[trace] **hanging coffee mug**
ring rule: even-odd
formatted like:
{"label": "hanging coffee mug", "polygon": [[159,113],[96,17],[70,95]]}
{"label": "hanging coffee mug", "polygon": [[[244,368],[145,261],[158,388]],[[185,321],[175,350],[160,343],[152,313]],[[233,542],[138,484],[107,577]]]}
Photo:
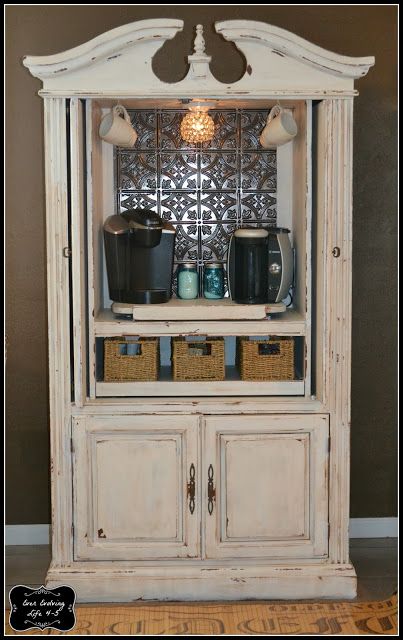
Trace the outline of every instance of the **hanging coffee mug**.
{"label": "hanging coffee mug", "polygon": [[266,125],[261,134],[260,141],[263,148],[274,148],[282,145],[292,140],[297,135],[297,126],[293,116],[289,112],[284,110],[280,105],[276,105],[271,110],[268,117]]}
{"label": "hanging coffee mug", "polygon": [[138,137],[136,131],[132,128],[130,117],[125,108],[121,105],[116,105],[111,112],[105,115],[100,123],[99,132],[100,137],[105,141],[109,143],[117,146],[129,148],[133,147]]}

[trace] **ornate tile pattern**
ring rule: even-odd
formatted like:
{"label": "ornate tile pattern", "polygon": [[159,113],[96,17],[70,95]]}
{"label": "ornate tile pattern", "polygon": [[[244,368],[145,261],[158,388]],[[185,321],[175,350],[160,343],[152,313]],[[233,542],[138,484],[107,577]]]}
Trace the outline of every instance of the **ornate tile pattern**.
{"label": "ornate tile pattern", "polygon": [[[265,110],[222,110],[209,111],[215,122],[215,134],[211,141],[195,145],[183,141],[180,135],[180,123],[187,110],[129,110],[132,123],[138,134],[136,146],[131,150],[116,148],[116,178],[117,210],[122,211],[132,208],[151,208],[176,227],[175,274],[179,263],[193,261],[199,270],[200,290],[204,263],[214,261],[225,263],[229,238],[235,229],[245,224],[253,226],[276,226],[277,163],[275,151],[268,151],[260,148],[259,137],[269,113]],[[176,277],[174,277],[174,291],[176,291]]]}

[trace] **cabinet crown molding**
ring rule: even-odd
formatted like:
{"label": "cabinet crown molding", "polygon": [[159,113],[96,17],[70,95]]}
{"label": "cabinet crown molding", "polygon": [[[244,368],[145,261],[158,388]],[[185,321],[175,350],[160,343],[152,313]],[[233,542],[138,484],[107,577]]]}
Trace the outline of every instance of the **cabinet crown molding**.
{"label": "cabinet crown molding", "polygon": [[322,48],[286,30],[263,22],[238,20],[215,22],[215,30],[227,40],[234,42],[239,49],[246,54],[251,48],[242,43],[252,43],[254,49],[262,56],[264,49],[268,49],[281,58],[283,56],[293,59],[327,74],[342,77],[356,79],[366,75],[370,67],[375,64],[374,56],[362,57],[351,57],[337,54]]}
{"label": "cabinet crown molding", "polygon": [[[153,54],[168,40],[174,37],[178,31],[183,30],[183,21],[172,19],[147,19],[126,24],[108,31],[78,46],[56,54],[45,56],[25,56],[22,63],[28,68],[32,75],[43,80],[57,76],[63,76],[70,75],[81,69],[88,69],[89,74],[99,64],[113,60],[145,43],[154,42],[156,46]],[[132,51],[132,56],[137,56],[137,51]]]}
{"label": "cabinet crown molding", "polygon": [[39,93],[45,96],[134,97],[173,97],[177,99],[214,95],[218,97],[276,97],[280,95],[299,98],[309,97],[354,95],[354,79],[364,76],[375,61],[374,57],[356,58],[339,55],[321,48],[283,29],[261,22],[242,20],[223,21],[215,23],[216,32],[235,44],[245,57],[246,63],[245,73],[238,81],[229,84],[216,79],[209,70],[210,58],[197,41],[201,39],[202,27],[198,25],[194,53],[188,56],[189,69],[185,79],[175,83],[162,82],[153,72],[151,60],[164,43],[183,29],[183,21],[172,19],[150,19],[135,22],[112,29],[83,44],[63,52],[47,56],[26,56],[22,61],[32,75],[43,81],[43,88]]}

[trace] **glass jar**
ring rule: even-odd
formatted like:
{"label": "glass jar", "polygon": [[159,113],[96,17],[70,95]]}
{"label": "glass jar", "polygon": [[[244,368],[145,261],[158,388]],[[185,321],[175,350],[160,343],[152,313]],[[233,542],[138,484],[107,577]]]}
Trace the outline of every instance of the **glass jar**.
{"label": "glass jar", "polygon": [[177,275],[178,282],[178,297],[182,299],[193,299],[198,297],[198,275],[196,267],[193,263],[186,263],[178,266],[178,277]]}
{"label": "glass jar", "polygon": [[224,297],[224,274],[223,265],[219,263],[208,263],[210,264],[205,264],[204,271],[203,287],[204,297],[210,299],[219,299]]}

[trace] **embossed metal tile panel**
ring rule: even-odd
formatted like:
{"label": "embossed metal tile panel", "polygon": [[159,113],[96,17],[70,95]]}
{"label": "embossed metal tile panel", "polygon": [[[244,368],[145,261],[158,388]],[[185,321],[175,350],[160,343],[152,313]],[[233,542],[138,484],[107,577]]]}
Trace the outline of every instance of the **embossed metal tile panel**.
{"label": "embossed metal tile panel", "polygon": [[[180,123],[187,110],[129,110],[131,121],[139,136],[134,149],[116,149],[116,180],[117,210],[122,211],[133,208],[151,208],[176,227],[175,272],[178,264],[191,261],[196,264],[199,272],[200,292],[202,294],[202,276],[204,263],[214,261],[225,263],[229,238],[235,229],[245,224],[256,226],[276,226],[277,152],[264,150],[259,143],[259,136],[267,120],[268,111],[235,110],[209,111],[215,122],[215,134],[211,141],[195,145],[185,142],[180,135]],[[176,291],[176,278],[174,278],[174,291]]]}

